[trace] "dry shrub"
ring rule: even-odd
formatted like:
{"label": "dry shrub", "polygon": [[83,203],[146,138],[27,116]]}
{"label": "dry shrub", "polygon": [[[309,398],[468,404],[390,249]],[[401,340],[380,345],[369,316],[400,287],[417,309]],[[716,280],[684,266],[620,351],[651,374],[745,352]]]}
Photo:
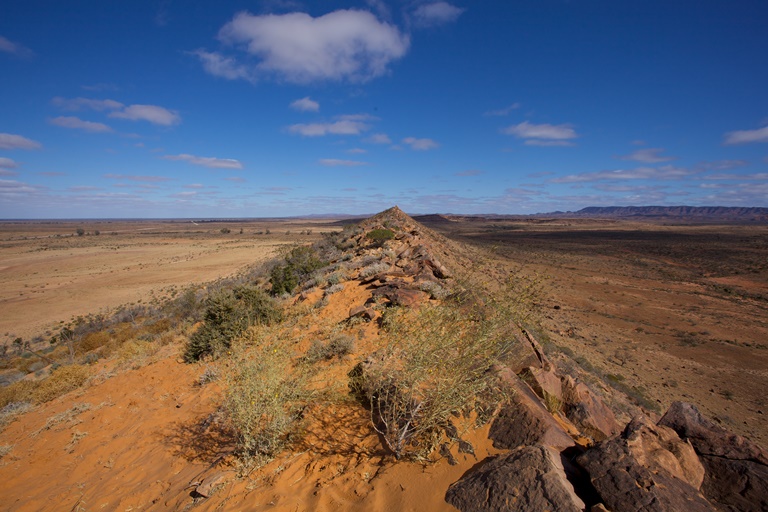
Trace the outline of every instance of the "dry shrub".
{"label": "dry shrub", "polygon": [[396,309],[387,315],[386,324],[390,333],[390,340],[387,346],[356,367],[350,374],[352,391],[370,406],[372,424],[397,458],[408,456],[419,458],[427,456],[439,443],[446,428],[450,429],[450,416],[468,416],[472,409],[489,401],[494,403],[501,398],[495,384],[497,377],[492,367],[504,354],[506,344],[501,341],[508,322],[502,311],[465,311],[455,303],[423,308],[418,312]]}
{"label": "dry shrub", "polygon": [[87,333],[80,342],[78,352],[83,353],[87,353],[106,345],[110,342],[111,338],[108,332],[104,331]]}
{"label": "dry shrub", "polygon": [[159,348],[155,343],[142,340],[132,340],[123,344],[117,351],[116,355],[121,364],[128,366],[134,369],[144,366],[152,362],[152,358],[157,352]]}
{"label": "dry shrub", "polygon": [[227,385],[225,407],[235,433],[241,458],[249,465],[265,463],[279,453],[299,430],[302,413],[311,397],[308,387],[308,376],[299,368],[292,367],[290,356],[278,344],[264,344],[236,357],[237,363],[231,366],[232,370],[225,376]]}
{"label": "dry shrub", "polygon": [[68,366],[62,366],[52,371],[51,375],[47,378],[38,382],[36,387],[32,393],[32,397],[35,402],[40,403],[47,402],[77,388],[81,387],[87,381],[90,376],[90,370],[88,366],[80,365],[70,365]]}
{"label": "dry shrub", "polygon": [[13,404],[29,402],[33,400],[32,396],[33,392],[37,385],[35,381],[21,380],[4,387],[0,387],[0,409],[5,410],[5,408]]}

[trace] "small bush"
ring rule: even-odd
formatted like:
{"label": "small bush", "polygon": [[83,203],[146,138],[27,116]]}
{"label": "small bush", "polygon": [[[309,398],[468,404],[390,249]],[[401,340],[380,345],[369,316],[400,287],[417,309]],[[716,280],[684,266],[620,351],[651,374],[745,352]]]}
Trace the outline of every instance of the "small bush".
{"label": "small bush", "polygon": [[390,265],[384,262],[378,261],[367,266],[362,269],[359,274],[359,278],[366,279],[380,273],[385,272],[390,270]]}
{"label": "small bush", "polygon": [[375,229],[366,234],[367,238],[373,241],[376,246],[383,246],[385,242],[394,238],[396,234],[392,230],[384,228],[378,228],[380,229]]}
{"label": "small bush", "polygon": [[270,273],[270,281],[272,285],[272,295],[278,296],[284,293],[292,293],[296,286],[310,278],[315,271],[327,265],[327,263],[321,260],[318,254],[314,248],[307,246],[300,246],[293,249],[285,256],[285,264],[274,267]]}
{"label": "small bush", "polygon": [[433,281],[423,281],[418,284],[419,289],[428,293],[432,299],[441,300],[445,300],[450,294],[450,292],[438,283]]}
{"label": "small bush", "polygon": [[314,340],[306,354],[305,359],[309,362],[315,362],[323,360],[330,360],[336,357],[343,357],[354,352],[355,347],[354,340],[352,336],[342,334],[334,337],[326,344],[319,340]]}
{"label": "small bush", "polygon": [[258,464],[265,462],[278,454],[298,430],[302,412],[311,397],[305,376],[290,368],[290,357],[277,347],[270,346],[260,348],[248,358],[239,361],[227,378],[228,384],[226,395],[225,407],[236,435],[238,448],[241,456]]}
{"label": "small bush", "polygon": [[52,371],[51,375],[47,378],[38,382],[36,387],[32,393],[32,397],[36,403],[41,403],[47,402],[64,394],[80,387],[87,381],[90,376],[90,370],[88,366],[80,365],[70,365],[68,366],[62,366]]}
{"label": "small bush", "polygon": [[341,291],[345,288],[343,284],[335,284],[333,285],[328,287],[325,291],[325,295],[330,295]]}
{"label": "small bush", "polygon": [[276,303],[265,293],[257,288],[248,286],[239,286],[231,290],[225,289],[212,294],[206,301],[205,322],[190,338],[185,350],[184,359],[188,362],[196,361],[207,355],[217,357],[231,346],[232,340],[242,334],[250,326],[256,324],[269,324],[279,321],[282,315]]}

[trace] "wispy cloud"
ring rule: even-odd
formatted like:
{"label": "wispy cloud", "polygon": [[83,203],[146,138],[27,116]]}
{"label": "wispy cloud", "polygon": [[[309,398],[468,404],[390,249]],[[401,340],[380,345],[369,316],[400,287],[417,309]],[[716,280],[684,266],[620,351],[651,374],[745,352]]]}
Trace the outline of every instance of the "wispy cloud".
{"label": "wispy cloud", "polygon": [[730,145],[760,142],[768,142],[768,125],[762,128],[753,130],[744,130],[728,132],[724,136],[724,144]]}
{"label": "wispy cloud", "polygon": [[520,103],[514,103],[501,109],[488,111],[483,114],[486,116],[496,116],[501,117],[509,115],[513,111],[521,107]]}
{"label": "wispy cloud", "polygon": [[18,168],[18,163],[13,160],[9,158],[4,157],[0,157],[0,168],[5,169],[14,169]]}
{"label": "wispy cloud", "polygon": [[211,157],[202,157],[189,154],[180,154],[178,155],[166,155],[161,158],[166,160],[179,161],[185,161],[192,164],[210,168],[225,169],[242,169],[243,167],[242,163],[235,159],[226,159]]}
{"label": "wispy cloud", "polygon": [[24,58],[29,58],[34,56],[34,52],[30,49],[19,43],[14,42],[0,35],[0,52],[8,53],[17,57]]}
{"label": "wispy cloud", "polygon": [[426,27],[441,25],[456,21],[465,10],[442,1],[419,5],[414,11],[413,16],[414,22],[417,26]]}
{"label": "wispy cloud", "polygon": [[152,183],[156,183],[170,181],[171,178],[163,176],[137,175],[116,174],[112,173],[109,173],[102,176],[105,178],[110,179],[125,180],[141,182]]}
{"label": "wispy cloud", "polygon": [[677,157],[670,156],[666,156],[659,154],[665,151],[664,148],[646,148],[637,150],[627,155],[620,156],[619,158],[623,160],[630,160],[645,163],[659,163],[673,160]]}
{"label": "wispy cloud", "polygon": [[288,132],[310,137],[323,136],[331,134],[338,135],[358,135],[371,128],[368,124],[358,119],[354,116],[345,116],[334,122],[326,123],[295,124],[288,127]]}
{"label": "wispy cloud", "polygon": [[233,58],[200,50],[195,53],[201,60],[207,73],[230,79],[272,78],[289,82],[304,83],[319,81],[365,81],[386,73],[390,63],[404,56],[410,45],[409,37],[393,25],[379,20],[370,12],[361,10],[338,10],[316,18],[301,12],[281,14],[254,15],[247,12],[239,13],[219,31],[219,39],[226,44],[242,48],[259,62],[249,68],[237,64]]}
{"label": "wispy cloud", "polygon": [[403,143],[409,146],[414,150],[422,150],[420,151],[435,149],[439,147],[439,144],[435,141],[431,139],[427,138],[420,138],[409,137],[402,139]]}
{"label": "wispy cloud", "polygon": [[110,112],[109,117],[137,121],[141,120],[151,122],[149,123],[165,126],[169,126],[181,123],[181,118],[178,113],[156,105],[147,105],[137,104],[128,106],[119,111]]}
{"label": "wispy cloud", "polygon": [[0,149],[5,149],[10,150],[19,149],[30,150],[39,149],[43,146],[41,143],[36,141],[19,135],[6,133],[0,133]]}
{"label": "wispy cloud", "polygon": [[346,153],[353,154],[363,154],[367,153],[367,150],[362,148],[353,148],[346,150]]}
{"label": "wispy cloud", "polygon": [[392,142],[389,136],[383,133],[378,133],[373,135],[363,140],[366,142],[376,144],[391,144]]}
{"label": "wispy cloud", "polygon": [[577,133],[570,124],[550,125],[552,124],[534,124],[524,120],[524,122],[502,129],[502,133],[514,136],[525,140],[526,145],[550,146],[555,145],[572,145],[571,140],[578,137]]}
{"label": "wispy cloud", "polygon": [[102,123],[96,122],[86,121],[74,116],[60,116],[49,120],[50,124],[70,129],[76,129],[94,133],[101,133],[112,132],[112,129],[108,126]]}
{"label": "wispy cloud", "polygon": [[65,110],[76,111],[84,109],[89,109],[97,111],[114,110],[120,109],[124,107],[124,105],[117,101],[109,99],[93,99],[80,97],[69,99],[57,96],[50,101],[55,105]]}
{"label": "wispy cloud", "polygon": [[228,57],[216,52],[209,52],[205,50],[199,49],[190,53],[198,57],[203,65],[203,69],[209,74],[230,80],[243,79],[247,81],[255,81],[254,73],[246,66],[238,63],[234,57]]}
{"label": "wispy cloud", "polygon": [[294,101],[290,105],[291,108],[295,110],[307,112],[318,112],[320,108],[319,103],[313,100],[308,96]]}
{"label": "wispy cloud", "polygon": [[460,177],[467,177],[478,176],[484,174],[484,172],[480,170],[472,169],[473,170],[468,170],[457,172],[453,175]]}
{"label": "wispy cloud", "polygon": [[366,162],[350,160],[338,159],[320,159],[319,163],[324,166],[331,166],[329,167],[338,166],[362,166],[369,164]]}
{"label": "wispy cloud", "polygon": [[679,179],[696,174],[699,171],[667,165],[658,168],[648,167],[640,167],[633,169],[626,169],[608,170],[575,174],[557,178],[550,179],[549,183],[568,183],[587,182],[609,180],[641,180],[646,179],[669,180],[674,180]]}

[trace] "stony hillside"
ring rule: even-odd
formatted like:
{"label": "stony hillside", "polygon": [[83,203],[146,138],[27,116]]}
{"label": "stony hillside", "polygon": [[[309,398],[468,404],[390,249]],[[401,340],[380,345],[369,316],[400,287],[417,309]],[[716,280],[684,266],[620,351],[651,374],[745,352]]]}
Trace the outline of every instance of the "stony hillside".
{"label": "stony hillside", "polygon": [[[767,506],[768,456],[759,446],[728,432],[700,415],[693,404],[677,403],[655,423],[631,400],[556,367],[537,341],[533,284],[505,269],[494,267],[483,253],[448,240],[394,208],[346,228],[312,247],[297,247],[270,266],[235,283],[212,284],[199,292],[204,312],[174,329],[173,336],[128,340],[110,356],[90,357],[87,378],[75,390],[49,401],[33,391],[3,405],[7,425],[1,435],[0,485],[7,510],[464,510],[762,510]],[[91,350],[91,355],[115,342],[122,324],[111,324],[104,345]],[[153,320],[136,318],[127,330]],[[619,412],[608,404],[627,403]],[[80,350],[83,364],[90,352]]]}

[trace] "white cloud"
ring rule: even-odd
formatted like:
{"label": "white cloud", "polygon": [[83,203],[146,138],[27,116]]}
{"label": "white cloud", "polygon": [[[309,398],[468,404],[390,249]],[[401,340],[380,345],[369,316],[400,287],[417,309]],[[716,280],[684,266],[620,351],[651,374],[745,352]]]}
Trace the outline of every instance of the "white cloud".
{"label": "white cloud", "polygon": [[18,163],[13,160],[9,158],[4,157],[0,157],[0,168],[5,169],[14,169],[18,167]]}
{"label": "white cloud", "polygon": [[350,148],[352,149],[348,149],[346,152],[350,154],[363,154],[367,153],[367,150],[360,148]]}
{"label": "white cloud", "polygon": [[633,152],[628,155],[621,156],[620,158],[624,160],[630,160],[645,163],[659,163],[674,160],[675,157],[661,155],[665,148],[644,148]]}
{"label": "white cloud", "polygon": [[671,180],[680,179],[697,173],[697,171],[668,165],[657,168],[649,167],[640,167],[633,169],[626,169],[608,170],[570,175],[549,180],[552,183],[571,183],[610,180],[635,180],[644,179]]}
{"label": "white cloud", "polygon": [[42,144],[38,142],[16,134],[0,133],[0,149],[6,149],[10,150],[15,149],[21,149],[30,150],[42,148]]}
{"label": "white cloud", "polygon": [[576,145],[572,142],[564,140],[550,140],[532,139],[524,140],[524,144],[528,146],[553,147],[568,147]]}
{"label": "white cloud", "polygon": [[724,134],[724,144],[728,145],[749,143],[758,142],[768,142],[768,125],[762,128],[754,130],[746,130],[734,131]]}
{"label": "white cloud", "polygon": [[225,159],[210,157],[201,157],[188,154],[180,154],[178,155],[166,155],[162,157],[163,159],[177,161],[185,161],[192,164],[210,168],[225,169],[242,169],[243,165],[240,161],[233,159]]}
{"label": "white cloud", "polygon": [[359,166],[368,165],[367,162],[348,160],[338,159],[320,159],[319,162],[321,165],[328,166]]}
{"label": "white cloud", "polygon": [[571,125],[567,124],[554,125],[548,124],[534,124],[524,121],[525,122],[510,126],[502,130],[503,133],[524,139],[553,140],[569,140],[579,137]]}
{"label": "white cloud", "polygon": [[428,150],[437,148],[440,145],[435,141],[428,138],[421,138],[407,137],[402,140],[403,143],[408,145],[414,150]]}
{"label": "white cloud", "polygon": [[294,101],[290,104],[291,108],[295,110],[307,112],[318,112],[320,107],[319,103],[311,99],[308,96]]}
{"label": "white cloud", "polygon": [[243,79],[249,81],[255,81],[252,72],[245,66],[237,63],[235,59],[231,57],[226,57],[216,52],[209,52],[201,49],[191,53],[199,58],[203,65],[204,70],[211,75],[222,77],[230,80]]}
{"label": "white cloud", "polygon": [[459,8],[445,2],[440,1],[432,3],[421,5],[415,10],[413,14],[415,23],[419,26],[434,26],[454,22],[462,13],[464,9]]}
{"label": "white cloud", "polygon": [[288,127],[289,132],[311,137],[323,136],[331,134],[340,135],[357,135],[369,129],[369,125],[358,120],[342,118],[340,120],[330,123],[295,124]]}
{"label": "white cloud", "polygon": [[181,122],[181,117],[175,112],[159,106],[151,105],[145,105],[137,104],[125,107],[123,110],[110,113],[108,117],[132,120],[136,121],[141,120],[147,121],[151,123],[166,126],[170,126]]}
{"label": "white cloud", "polygon": [[13,42],[2,36],[0,36],[0,51],[19,57],[26,58],[32,57],[35,53],[33,51],[21,44]]}
{"label": "white cloud", "polygon": [[90,132],[97,133],[111,132],[112,130],[110,127],[102,123],[88,121],[82,120],[77,117],[71,116],[61,116],[48,120],[51,124],[62,127],[72,129],[78,129]]}
{"label": "white cloud", "polygon": [[520,103],[514,103],[508,106],[501,109],[489,111],[485,112],[484,116],[506,116],[516,109],[520,108]]}
{"label": "white cloud", "polygon": [[334,81],[363,81],[385,74],[389,64],[405,55],[409,47],[409,37],[390,24],[380,21],[370,12],[358,10],[338,10],[316,18],[304,13],[256,15],[244,12],[238,14],[220,30],[219,37],[223,42],[234,45],[242,45],[249,54],[260,59],[254,68],[255,76],[273,77],[279,80],[300,83],[329,80]]}
{"label": "white cloud", "polygon": [[61,97],[55,97],[51,100],[53,104],[65,110],[77,111],[85,108],[97,111],[111,110],[115,110],[125,107],[122,103],[114,100],[108,99],[101,100],[78,97],[78,98],[69,99]]}
{"label": "white cloud", "polygon": [[389,136],[383,133],[376,133],[365,139],[365,142],[376,144],[391,144],[391,140]]}
{"label": "white cloud", "polygon": [[133,181],[153,183],[161,182],[170,181],[171,178],[160,176],[138,175],[133,175],[119,174],[110,173],[103,175],[104,178],[113,179],[128,180]]}

